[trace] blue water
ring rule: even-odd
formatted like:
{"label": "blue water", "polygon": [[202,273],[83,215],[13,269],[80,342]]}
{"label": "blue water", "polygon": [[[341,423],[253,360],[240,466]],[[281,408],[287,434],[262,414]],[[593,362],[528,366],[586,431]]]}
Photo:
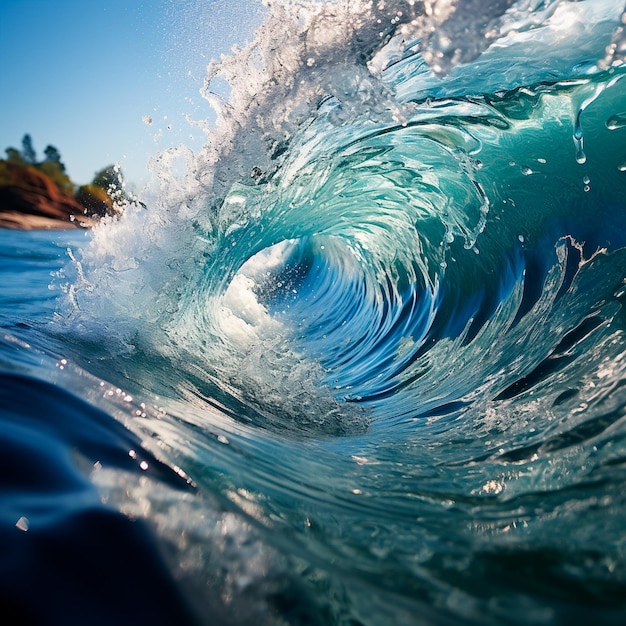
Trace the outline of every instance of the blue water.
{"label": "blue water", "polygon": [[[431,32],[405,1],[369,14],[367,7],[299,15],[290,31],[291,9],[275,6],[254,48],[276,79],[253,84],[245,55],[234,56],[219,69],[232,83],[231,104],[202,153],[174,152],[160,156],[159,184],[120,218],[90,231],[0,232],[0,437],[1,453],[0,603],[22,623],[279,624],[622,624],[626,619],[626,148],[626,99],[620,1],[494,3],[488,20],[470,3]],[[276,23],[286,30],[282,49],[275,45]],[[394,29],[377,25],[392,15]]]}

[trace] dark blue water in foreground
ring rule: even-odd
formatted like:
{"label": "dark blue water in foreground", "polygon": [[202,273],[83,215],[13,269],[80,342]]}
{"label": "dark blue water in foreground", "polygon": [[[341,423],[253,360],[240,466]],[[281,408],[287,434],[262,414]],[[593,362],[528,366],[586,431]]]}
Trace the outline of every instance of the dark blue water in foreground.
{"label": "dark blue water in foreground", "polygon": [[[292,41],[308,42],[299,66],[296,43],[289,53],[302,90],[284,93],[286,57],[273,67],[279,80],[259,84],[251,101],[244,99],[249,69],[239,57],[230,68],[234,105],[206,151],[189,161],[186,179],[162,171],[160,189],[119,219],[89,232],[0,232],[0,605],[19,624],[87,624],[624,624],[626,618],[626,80],[620,58],[619,1],[515,3],[508,14],[492,13],[496,44],[484,45],[486,22],[471,22],[476,45],[459,48],[456,62],[447,47],[420,46],[409,30],[367,37],[367,10],[346,21],[323,11]],[[444,64],[447,72],[433,73],[423,58]],[[454,37],[456,23],[448,20],[438,32]]]}

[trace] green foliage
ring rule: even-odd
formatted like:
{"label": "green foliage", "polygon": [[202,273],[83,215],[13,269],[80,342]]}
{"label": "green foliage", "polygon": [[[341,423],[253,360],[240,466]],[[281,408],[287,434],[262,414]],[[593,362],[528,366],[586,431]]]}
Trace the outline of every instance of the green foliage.
{"label": "green foliage", "polygon": [[111,190],[111,191],[123,188],[124,184],[120,168],[118,166],[110,165],[96,173],[91,183],[100,187],[108,191]]}
{"label": "green foliage", "polygon": [[61,161],[61,157],[59,152],[57,148],[49,144],[44,151],[46,158],[45,162],[49,162],[56,163],[61,167],[62,171],[65,171],[65,165]]}
{"label": "green foliage", "polygon": [[36,164],[37,160],[36,153],[33,146],[31,136],[28,134],[24,134],[22,141],[22,155],[25,162],[29,164]]}
{"label": "green foliage", "polygon": [[7,161],[11,163],[15,163],[25,165],[26,163],[20,151],[13,147],[8,147],[5,151],[7,155]]}
{"label": "green foliage", "polygon": [[31,183],[26,181],[32,181],[32,171],[37,172],[36,168],[22,162],[18,162],[7,160],[0,160],[0,187],[7,186],[19,187],[27,189],[30,188]]}
{"label": "green foliage", "polygon": [[92,216],[104,217],[106,215],[112,215],[116,213],[112,200],[108,193],[101,186],[91,183],[91,184],[80,186],[76,193],[75,198],[79,203],[85,207],[86,214]]}
{"label": "green foliage", "polygon": [[108,195],[111,200],[116,211],[121,213],[122,207],[130,200],[125,191],[125,182],[119,165],[110,165],[96,173],[91,184],[104,190]]}
{"label": "green foliage", "polygon": [[11,162],[8,160],[0,160],[0,187],[12,185],[14,177],[11,171]]}
{"label": "green foliage", "polygon": [[39,171],[45,174],[54,181],[57,186],[64,192],[69,195],[74,195],[75,184],[70,180],[69,176],[65,173],[63,164],[59,162],[46,160],[36,166]]}

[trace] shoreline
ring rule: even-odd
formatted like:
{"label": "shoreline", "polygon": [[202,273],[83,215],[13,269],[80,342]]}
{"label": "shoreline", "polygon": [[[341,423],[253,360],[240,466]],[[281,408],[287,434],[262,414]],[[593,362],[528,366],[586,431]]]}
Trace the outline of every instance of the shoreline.
{"label": "shoreline", "polygon": [[83,215],[74,216],[75,220],[67,220],[39,215],[25,213],[17,211],[0,211],[0,228],[11,230],[68,230],[78,228],[88,229],[93,227],[100,220]]}

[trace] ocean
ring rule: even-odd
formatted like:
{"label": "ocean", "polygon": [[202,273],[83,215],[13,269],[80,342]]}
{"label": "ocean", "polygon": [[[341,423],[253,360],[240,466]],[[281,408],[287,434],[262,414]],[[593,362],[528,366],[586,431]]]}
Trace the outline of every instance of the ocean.
{"label": "ocean", "polygon": [[268,3],[254,41],[208,67],[205,94],[217,118],[203,123],[207,146],[196,153],[182,146],[154,156],[155,182],[119,218],[107,218],[92,230],[0,231],[0,605],[13,624],[428,625],[622,624],[626,622],[626,108],[624,5],[623,0],[553,0],[332,2],[285,0]]}

